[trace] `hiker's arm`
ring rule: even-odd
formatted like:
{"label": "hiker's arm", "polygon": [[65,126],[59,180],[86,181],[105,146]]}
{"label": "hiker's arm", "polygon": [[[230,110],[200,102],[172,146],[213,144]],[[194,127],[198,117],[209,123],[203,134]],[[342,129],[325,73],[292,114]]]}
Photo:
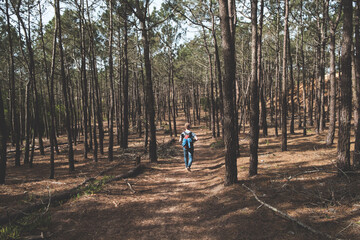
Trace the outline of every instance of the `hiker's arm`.
{"label": "hiker's arm", "polygon": [[182,142],[182,135],[180,135],[179,142]]}
{"label": "hiker's arm", "polygon": [[194,137],[195,142],[196,141],[198,141],[198,139],[196,135]]}

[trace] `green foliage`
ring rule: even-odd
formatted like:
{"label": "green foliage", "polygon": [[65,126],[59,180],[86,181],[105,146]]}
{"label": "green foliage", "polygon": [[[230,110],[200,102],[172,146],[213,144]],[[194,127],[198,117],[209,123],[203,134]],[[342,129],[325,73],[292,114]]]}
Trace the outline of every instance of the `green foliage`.
{"label": "green foliage", "polygon": [[164,124],[161,126],[164,130],[164,134],[170,134],[170,128],[168,124]]}
{"label": "green foliage", "polygon": [[7,226],[5,226],[0,229],[0,239],[3,240],[18,239],[20,238],[20,234],[19,227],[11,225]]}
{"label": "green foliage", "polygon": [[38,212],[33,213],[24,217],[19,220],[14,224],[10,224],[2,227],[0,230],[0,239],[3,240],[8,240],[21,239],[21,236],[27,234],[31,233],[35,230],[45,231],[48,228],[51,221],[51,215],[45,211],[47,209],[43,209]]}
{"label": "green foliage", "polygon": [[58,104],[54,106],[56,107],[55,108],[56,114],[59,114],[64,115],[65,113],[65,106],[62,104]]}
{"label": "green foliage", "polygon": [[210,102],[208,98],[204,97],[203,96],[200,100],[200,104],[202,108],[205,112],[208,112],[210,108]]}
{"label": "green foliage", "polygon": [[210,145],[210,147],[216,149],[220,149],[225,147],[225,145],[222,139],[220,140],[218,140]]}
{"label": "green foliage", "polygon": [[102,179],[98,180],[96,180],[83,188],[75,197],[75,199],[79,198],[84,195],[91,195],[96,193],[100,191],[107,181],[113,178],[112,176],[104,176]]}

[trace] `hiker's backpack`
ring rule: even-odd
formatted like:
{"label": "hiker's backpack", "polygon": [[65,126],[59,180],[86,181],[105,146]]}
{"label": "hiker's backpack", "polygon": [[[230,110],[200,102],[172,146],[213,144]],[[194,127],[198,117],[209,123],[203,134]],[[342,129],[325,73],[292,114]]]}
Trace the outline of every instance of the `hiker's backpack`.
{"label": "hiker's backpack", "polygon": [[182,144],[183,148],[187,149],[187,150],[191,148],[192,148],[193,140],[192,132],[184,132],[183,135],[184,133],[183,141],[182,139]]}

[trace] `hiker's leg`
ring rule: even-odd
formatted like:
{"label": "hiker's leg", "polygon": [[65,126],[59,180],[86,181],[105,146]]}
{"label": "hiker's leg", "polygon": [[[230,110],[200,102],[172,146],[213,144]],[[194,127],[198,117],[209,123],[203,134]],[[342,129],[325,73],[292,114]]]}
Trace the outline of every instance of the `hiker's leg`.
{"label": "hiker's leg", "polygon": [[189,155],[187,150],[184,148],[183,147],[184,155],[184,159],[186,169],[188,166],[188,155]]}
{"label": "hiker's leg", "polygon": [[192,164],[194,152],[194,151],[193,147],[189,152],[188,157],[189,155],[188,167],[190,168]]}

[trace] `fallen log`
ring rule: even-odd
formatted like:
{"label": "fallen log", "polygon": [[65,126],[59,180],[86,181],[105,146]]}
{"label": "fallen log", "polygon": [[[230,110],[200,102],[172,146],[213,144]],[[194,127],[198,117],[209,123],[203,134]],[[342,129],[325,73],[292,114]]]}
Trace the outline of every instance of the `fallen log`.
{"label": "fallen log", "polygon": [[252,193],[255,198],[261,205],[266,207],[278,214],[282,217],[295,223],[305,229],[315,234],[328,239],[337,239],[339,238],[335,238],[330,235],[329,234],[318,231],[294,218],[287,214],[264,202],[265,201],[260,200],[254,191],[244,184],[242,184],[242,186]]}

